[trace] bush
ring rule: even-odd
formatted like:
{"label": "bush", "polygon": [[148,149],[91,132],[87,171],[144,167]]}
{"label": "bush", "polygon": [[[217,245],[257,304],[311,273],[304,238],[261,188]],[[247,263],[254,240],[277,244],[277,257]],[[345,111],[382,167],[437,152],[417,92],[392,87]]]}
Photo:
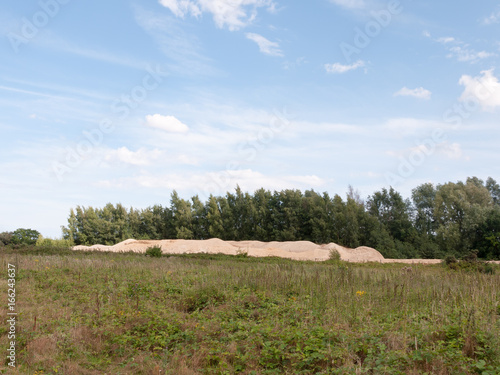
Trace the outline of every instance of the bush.
{"label": "bush", "polygon": [[495,274],[495,267],[491,264],[484,261],[478,259],[477,255],[477,251],[472,251],[465,255],[458,261],[455,257],[451,256],[446,257],[444,261],[446,265],[449,269],[483,273],[490,274]]}
{"label": "bush", "polygon": [[341,259],[340,255],[338,251],[334,249],[331,249],[329,253],[329,260],[336,261],[340,261]]}
{"label": "bush", "polygon": [[73,246],[72,241],[67,239],[55,239],[45,238],[41,235],[40,235],[36,242],[35,246],[39,247],[43,247],[64,248],[69,248]]}
{"label": "bush", "polygon": [[13,244],[22,245],[34,245],[38,239],[40,235],[40,233],[36,230],[20,228],[15,230],[12,234],[12,242]]}
{"label": "bush", "polygon": [[162,257],[162,251],[161,247],[157,246],[156,246],[146,249],[146,256],[155,257]]}
{"label": "bush", "polygon": [[12,243],[13,232],[3,232],[1,233],[0,234],[0,246],[6,246]]}

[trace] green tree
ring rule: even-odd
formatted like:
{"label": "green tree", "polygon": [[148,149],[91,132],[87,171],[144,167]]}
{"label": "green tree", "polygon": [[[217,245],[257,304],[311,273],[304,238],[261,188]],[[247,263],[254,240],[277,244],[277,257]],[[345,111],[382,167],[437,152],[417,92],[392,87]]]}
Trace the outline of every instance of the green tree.
{"label": "green tree", "polygon": [[500,206],[500,186],[493,178],[489,177],[486,182],[486,187],[490,193],[491,196],[494,203],[495,204]]}
{"label": "green tree", "polygon": [[376,192],[368,198],[368,212],[379,220],[384,226],[393,238],[402,242],[410,241],[414,235],[414,229],[411,220],[411,204],[409,200],[404,200],[400,193],[396,192],[391,186],[389,190],[384,188],[380,191]]}
{"label": "green tree", "polygon": [[188,201],[180,198],[175,190],[174,190],[171,196],[171,207],[173,218],[173,227],[175,228],[176,238],[181,239],[193,239],[194,237],[192,223],[193,217],[191,203]]}
{"label": "green tree", "polygon": [[0,246],[3,246],[10,245],[12,241],[13,232],[3,232],[1,233],[0,234]]}
{"label": "green tree", "polygon": [[425,183],[412,190],[412,199],[415,210],[415,219],[414,219],[416,231],[420,234],[424,234],[430,236],[435,235],[436,225],[434,218],[434,203],[436,195],[436,190],[433,184],[429,183]]}
{"label": "green tree", "polygon": [[212,238],[217,238],[221,239],[224,238],[224,227],[222,217],[221,209],[218,202],[217,198],[212,195],[210,195],[206,205],[206,212],[208,235]]}
{"label": "green tree", "polygon": [[207,214],[207,209],[201,201],[197,195],[191,198],[192,204],[192,224],[193,238],[202,240],[209,238],[209,232]]}
{"label": "green tree", "polygon": [[465,184],[462,182],[453,183],[451,182],[438,186],[435,200],[434,215],[436,221],[438,225],[436,232],[436,238],[440,247],[448,254],[454,254],[460,256],[464,255],[472,249],[472,245],[476,238],[476,231],[481,224],[486,220],[488,211],[492,206],[492,199],[488,190],[479,183],[477,179],[469,178]]}
{"label": "green tree", "polygon": [[12,232],[12,236],[11,240],[12,244],[19,244],[34,245],[41,233],[36,230],[30,229],[19,228]]}
{"label": "green tree", "polygon": [[254,192],[252,199],[253,201],[254,216],[252,232],[253,232],[253,239],[263,241],[270,241],[272,237],[272,217],[273,205],[272,207],[273,197],[272,193],[268,190],[262,188]]}

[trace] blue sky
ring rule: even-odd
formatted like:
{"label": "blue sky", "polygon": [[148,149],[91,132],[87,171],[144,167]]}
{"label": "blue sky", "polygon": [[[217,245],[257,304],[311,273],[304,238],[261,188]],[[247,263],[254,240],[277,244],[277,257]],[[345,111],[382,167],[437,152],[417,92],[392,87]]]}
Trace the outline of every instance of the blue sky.
{"label": "blue sky", "polygon": [[360,190],[363,198],[390,184],[408,198],[415,186],[425,182],[442,183],[473,177],[500,179],[500,82],[500,6],[497,1],[321,0],[304,1],[258,0],[164,0],[122,1],[32,0],[0,3],[0,54],[0,137],[0,231],[26,227],[36,229],[46,236],[58,237],[72,207],[79,205],[100,207],[109,202],[142,208],[155,204],[168,205],[174,188],[183,198],[223,194],[239,184],[244,190],[298,188],[344,195],[349,184]]}

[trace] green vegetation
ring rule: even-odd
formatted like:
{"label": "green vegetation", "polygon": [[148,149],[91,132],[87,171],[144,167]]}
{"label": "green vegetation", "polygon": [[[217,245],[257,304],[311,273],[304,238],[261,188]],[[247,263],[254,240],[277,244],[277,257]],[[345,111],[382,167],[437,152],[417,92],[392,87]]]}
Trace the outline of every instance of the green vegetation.
{"label": "green vegetation", "polygon": [[[500,374],[500,274],[478,272],[471,269],[450,269],[444,265],[348,264],[334,260],[323,263],[301,262],[272,258],[235,257],[210,254],[152,257],[132,253],[72,252],[63,249],[40,247],[4,248],[0,254],[2,269],[7,270],[7,263],[17,263],[16,297],[18,309],[17,369],[8,373],[30,374],[346,374]],[[4,324],[0,333],[0,347],[7,348],[7,330]],[[7,282],[2,282],[2,294],[7,295]]]}
{"label": "green vegetation", "polygon": [[225,240],[295,241],[308,240],[317,243],[333,242],[352,248],[363,245],[375,248],[388,258],[443,258],[447,256],[461,257],[475,250],[481,259],[500,259],[500,185],[491,178],[484,182],[473,176],[465,182],[449,183],[441,185],[423,184],[413,190],[411,199],[404,199],[394,188],[378,190],[364,202],[356,191],[350,188],[345,201],[338,194],[332,198],[326,193],[320,194],[314,191],[285,190],[276,192],[260,189],[251,194],[242,192],[238,186],[234,193],[218,197],[212,196],[204,203],[196,196],[189,200],[181,199],[174,190],[168,207],[157,205],[141,210],[127,209],[120,204],[107,204],[104,208],[81,207],[71,210],[67,227],[63,227],[64,238],[76,244],[91,245],[98,243],[112,245],[128,238],[143,239],[204,239],[216,237]]}
{"label": "green vegetation", "polygon": [[19,228],[13,232],[4,232],[0,233],[0,246],[17,245],[34,245],[41,234],[38,231],[30,229]]}
{"label": "green vegetation", "polygon": [[161,247],[155,246],[153,247],[147,248],[145,254],[147,255],[145,256],[156,257],[162,257],[162,251]]}

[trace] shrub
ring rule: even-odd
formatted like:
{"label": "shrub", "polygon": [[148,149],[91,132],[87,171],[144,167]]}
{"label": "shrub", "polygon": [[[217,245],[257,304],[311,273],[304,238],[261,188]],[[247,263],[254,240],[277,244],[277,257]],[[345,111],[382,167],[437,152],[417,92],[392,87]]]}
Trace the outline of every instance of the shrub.
{"label": "shrub", "polygon": [[477,255],[477,251],[473,251],[463,256],[459,261],[452,256],[445,257],[445,263],[448,268],[454,270],[460,270],[464,271],[477,272],[489,274],[495,274],[495,267],[491,264],[484,261],[478,259]]}
{"label": "shrub", "polygon": [[13,232],[3,232],[1,233],[0,234],[0,246],[4,246],[8,245],[12,242]]}
{"label": "shrub", "polygon": [[69,248],[73,245],[71,240],[65,239],[55,239],[45,238],[41,235],[40,235],[37,240],[35,246],[38,247],[43,247],[64,248]]}
{"label": "shrub", "polygon": [[337,250],[333,249],[331,249],[329,253],[329,260],[336,261],[340,261],[341,259],[340,255]]}
{"label": "shrub", "polygon": [[19,228],[12,232],[12,243],[15,244],[22,245],[20,244],[29,245],[34,245],[41,234],[36,230],[30,229]]}
{"label": "shrub", "polygon": [[146,249],[146,256],[155,257],[162,257],[162,251],[161,247],[157,246],[156,246]]}

